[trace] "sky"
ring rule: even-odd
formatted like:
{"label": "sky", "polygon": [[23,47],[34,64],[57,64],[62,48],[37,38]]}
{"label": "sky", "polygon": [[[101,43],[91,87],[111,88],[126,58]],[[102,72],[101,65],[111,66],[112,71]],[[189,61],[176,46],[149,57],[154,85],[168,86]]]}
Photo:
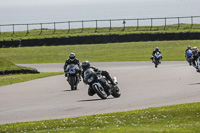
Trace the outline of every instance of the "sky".
{"label": "sky", "polygon": [[67,4],[65,5],[70,4],[72,5],[77,4],[84,4],[82,5],[87,4],[88,5],[95,4],[115,4],[116,2],[119,3],[119,2],[123,4],[124,3],[129,2],[133,3],[144,2],[149,2],[147,3],[162,1],[190,1],[188,2],[196,1],[200,1],[198,0],[0,0],[0,7],[4,7],[19,6],[19,7],[22,6],[34,6],[38,5],[36,6],[43,5],[56,5]]}
{"label": "sky", "polygon": [[200,4],[200,0],[0,0],[0,24],[9,24],[16,23],[14,24],[29,23],[49,22],[68,21],[92,20],[99,19],[129,19],[144,18],[172,17],[195,16],[200,16],[200,10],[199,6]]}

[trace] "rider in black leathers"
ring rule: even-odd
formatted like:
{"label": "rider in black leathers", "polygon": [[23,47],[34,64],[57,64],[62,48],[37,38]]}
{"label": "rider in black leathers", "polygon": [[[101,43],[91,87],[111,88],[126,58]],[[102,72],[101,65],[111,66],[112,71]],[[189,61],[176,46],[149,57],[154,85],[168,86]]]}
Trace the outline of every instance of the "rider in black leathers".
{"label": "rider in black leathers", "polygon": [[[83,80],[83,82],[85,82],[84,79],[84,74],[85,70],[90,69],[88,68],[92,68],[94,71],[95,72],[99,71],[98,72],[100,71],[103,77],[104,75],[106,78],[107,79],[111,82],[112,85],[116,85],[113,81],[108,72],[107,71],[99,70],[96,68],[91,66],[89,61],[84,61],[84,63],[83,61],[81,65],[82,69],[82,75],[81,73]],[[89,96],[93,96],[95,93],[89,86],[88,90],[88,94]],[[107,88],[110,89],[112,88]]]}
{"label": "rider in black leathers", "polygon": [[75,54],[74,53],[70,53],[69,55],[69,59],[67,59],[65,63],[63,69],[64,67],[64,72],[65,72],[68,65],[70,64],[74,64],[78,65],[79,69],[79,80],[81,80],[81,70],[79,61],[76,57],[75,59]]}
{"label": "rider in black leathers", "polygon": [[[151,60],[153,60],[153,58],[156,52],[159,52],[161,55],[161,52],[157,46],[154,51],[153,50]],[[161,58],[162,60],[162,55]]]}

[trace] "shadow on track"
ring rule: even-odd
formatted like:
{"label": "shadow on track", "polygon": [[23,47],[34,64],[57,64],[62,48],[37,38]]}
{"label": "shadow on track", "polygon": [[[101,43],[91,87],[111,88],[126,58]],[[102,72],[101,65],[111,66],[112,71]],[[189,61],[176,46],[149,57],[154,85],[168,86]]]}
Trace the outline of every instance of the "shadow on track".
{"label": "shadow on track", "polygon": [[63,90],[63,92],[70,91],[74,92],[72,91],[78,91],[78,89],[76,90]]}
{"label": "shadow on track", "polygon": [[200,85],[200,83],[191,83],[193,84],[188,84],[191,85]]}
{"label": "shadow on track", "polygon": [[115,98],[109,98],[105,99],[92,99],[84,100],[80,100],[77,102],[82,102],[95,101],[106,100],[113,99]]}

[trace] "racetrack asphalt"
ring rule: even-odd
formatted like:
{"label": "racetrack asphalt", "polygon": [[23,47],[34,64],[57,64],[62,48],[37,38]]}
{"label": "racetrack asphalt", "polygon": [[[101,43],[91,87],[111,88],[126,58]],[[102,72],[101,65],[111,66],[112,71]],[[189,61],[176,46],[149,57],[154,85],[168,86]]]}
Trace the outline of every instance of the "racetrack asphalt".
{"label": "racetrack asphalt", "polygon": [[[31,121],[65,118],[74,117],[97,114],[116,112],[134,110],[162,106],[195,102],[200,102],[200,73],[197,73],[193,67],[188,65],[189,64],[185,61],[176,62],[170,61],[163,62],[156,69],[151,62],[116,62],[94,63],[90,63],[100,69],[108,71],[112,77],[116,76],[118,80],[121,91],[121,98],[114,98],[110,96],[105,100],[101,100],[97,95],[91,96],[93,97],[87,95],[87,90],[88,86],[81,82],[78,86],[78,90],[74,91],[71,91],[64,75],[61,75],[38,79],[21,83],[0,87],[0,124]],[[37,69],[41,72],[48,72],[63,71],[63,63],[55,63],[50,64],[19,64],[28,67],[33,67]]]}

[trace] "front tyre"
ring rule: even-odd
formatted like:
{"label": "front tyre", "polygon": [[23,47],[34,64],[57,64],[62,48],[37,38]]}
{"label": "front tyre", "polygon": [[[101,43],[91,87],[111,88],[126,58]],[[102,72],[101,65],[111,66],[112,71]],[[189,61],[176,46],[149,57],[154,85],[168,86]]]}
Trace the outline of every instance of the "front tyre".
{"label": "front tyre", "polygon": [[76,90],[76,84],[75,86],[76,81],[75,80],[75,76],[70,76],[69,79],[69,83],[71,87],[71,90]]}
{"label": "front tyre", "polygon": [[158,64],[158,60],[155,60],[155,68],[157,68]]}
{"label": "front tyre", "polygon": [[101,99],[107,99],[107,94],[105,92],[103,87],[99,87],[98,85],[94,85],[93,87],[92,85],[93,89]]}

